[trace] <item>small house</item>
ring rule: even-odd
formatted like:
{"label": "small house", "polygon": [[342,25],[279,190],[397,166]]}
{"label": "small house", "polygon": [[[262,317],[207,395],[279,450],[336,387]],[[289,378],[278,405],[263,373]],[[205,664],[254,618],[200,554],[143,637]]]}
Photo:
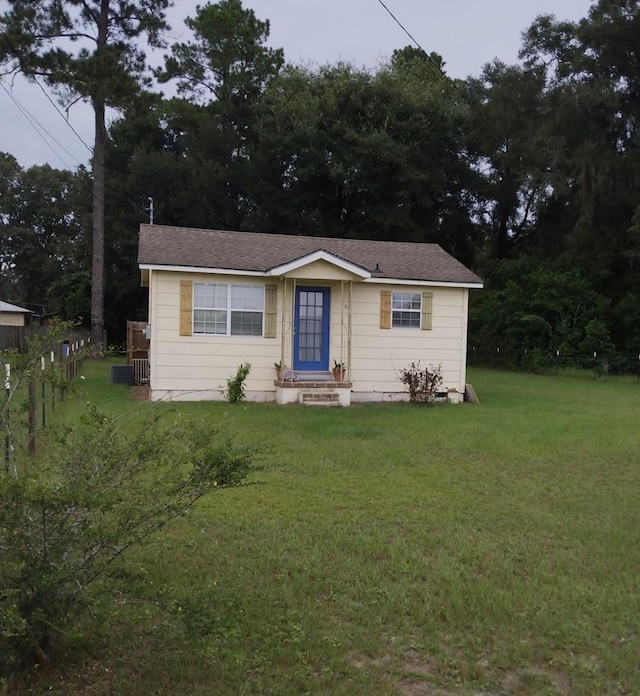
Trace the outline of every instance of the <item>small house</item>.
{"label": "small house", "polygon": [[227,381],[243,362],[252,366],[244,388],[247,400],[348,405],[352,402],[407,400],[408,396],[398,373],[413,362],[441,367],[444,391],[454,403],[463,399],[466,379],[466,351],[469,290],[483,287],[480,278],[436,244],[375,241],[201,229],[143,224],[140,229],[138,258],[143,284],[149,288],[149,379],[151,400],[223,400]]}

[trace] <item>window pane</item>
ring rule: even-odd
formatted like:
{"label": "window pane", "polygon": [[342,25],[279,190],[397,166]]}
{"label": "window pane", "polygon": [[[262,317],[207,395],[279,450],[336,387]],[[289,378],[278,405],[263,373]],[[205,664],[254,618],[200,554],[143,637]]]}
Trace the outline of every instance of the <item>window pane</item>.
{"label": "window pane", "polygon": [[393,311],[393,327],[405,327],[420,328],[420,315],[418,312],[410,311]]}
{"label": "window pane", "polygon": [[243,335],[258,336],[262,335],[262,312],[257,312],[231,311],[231,335]]}
{"label": "window pane", "polygon": [[224,309],[227,305],[227,286],[207,283],[194,283],[194,307],[203,308],[211,308]]}
{"label": "window pane", "polygon": [[303,362],[319,362],[321,358],[321,351],[319,348],[309,347],[303,347],[299,345],[298,350],[298,359]]}
{"label": "window pane", "polygon": [[194,312],[194,333],[209,334],[226,334],[227,330],[226,323],[226,312],[218,310],[202,310],[196,309]]}
{"label": "window pane", "polygon": [[[194,333],[226,335],[230,333],[236,335],[262,336],[263,327],[264,288],[260,286],[215,284],[216,283],[194,283]],[[229,303],[232,309],[229,327]]]}
{"label": "window pane", "polygon": [[399,327],[420,328],[421,314],[421,293],[394,292],[392,296],[392,327]]}
{"label": "window pane", "polygon": [[393,293],[392,306],[393,309],[406,310],[412,309],[418,311],[421,309],[421,297],[420,293],[404,293],[399,292]]}
{"label": "window pane", "polygon": [[211,297],[211,301],[212,307],[219,309],[226,309],[227,305],[227,285],[214,285],[210,287],[212,290]]}
{"label": "window pane", "polygon": [[242,310],[247,310],[262,311],[264,304],[264,288],[260,286],[251,286],[233,285],[231,288],[231,309]]}

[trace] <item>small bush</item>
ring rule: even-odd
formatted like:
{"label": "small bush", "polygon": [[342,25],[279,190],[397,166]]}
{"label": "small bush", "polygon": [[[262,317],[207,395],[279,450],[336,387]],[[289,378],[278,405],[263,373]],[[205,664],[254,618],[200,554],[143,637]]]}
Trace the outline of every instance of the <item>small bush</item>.
{"label": "small bush", "polygon": [[410,401],[413,403],[425,403],[432,405],[438,393],[441,389],[443,381],[440,364],[436,367],[431,365],[423,370],[420,366],[420,361],[412,362],[408,368],[404,368],[400,373],[399,378],[409,391]]}
{"label": "small bush", "polygon": [[242,363],[238,368],[235,376],[228,379],[225,394],[229,402],[236,403],[245,400],[244,384],[251,370],[251,363]]}
{"label": "small bush", "polygon": [[110,418],[89,407],[82,423],[58,430],[40,459],[16,457],[9,470],[0,471],[0,678],[34,661],[47,662],[58,639],[76,625],[89,604],[91,584],[100,579],[102,587],[115,577],[121,557],[130,547],[143,543],[149,536],[186,511],[205,494],[241,483],[249,472],[256,448],[236,448],[224,433],[211,428],[211,424],[176,421],[171,428],[161,425],[150,408],[136,425],[119,418]]}

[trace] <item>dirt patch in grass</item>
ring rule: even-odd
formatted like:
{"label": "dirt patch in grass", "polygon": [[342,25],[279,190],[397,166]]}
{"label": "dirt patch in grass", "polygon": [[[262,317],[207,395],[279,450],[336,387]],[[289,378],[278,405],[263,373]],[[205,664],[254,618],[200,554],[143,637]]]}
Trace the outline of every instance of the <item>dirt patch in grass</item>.
{"label": "dirt patch in grass", "polygon": [[452,691],[440,688],[426,682],[404,680],[398,684],[399,693],[403,696],[499,696],[490,692],[468,692],[467,690],[459,691]]}
{"label": "dirt patch in grass", "polygon": [[542,692],[549,693],[548,689],[552,687],[553,693],[559,696],[569,696],[572,692],[572,684],[570,678],[564,673],[544,667],[534,667],[507,674],[502,681],[502,687],[506,693],[521,696],[534,696]]}
{"label": "dirt patch in grass", "polygon": [[149,385],[137,385],[130,387],[130,396],[133,401],[149,401],[150,392]]}
{"label": "dirt patch in grass", "polygon": [[456,695],[442,690],[426,682],[403,680],[398,685],[399,692],[404,696],[458,696]]}
{"label": "dirt patch in grass", "polygon": [[[398,684],[398,690],[404,696],[497,696],[498,693],[504,696],[537,696],[542,693],[557,696],[570,696],[572,692],[572,683],[570,678],[562,672],[542,665],[533,666],[510,672],[503,677],[497,692],[458,690],[437,686],[439,669],[437,661],[418,651],[411,650],[406,653],[403,668],[404,677]],[[477,665],[484,674],[488,665],[482,659]]]}
{"label": "dirt patch in grass", "polygon": [[404,667],[405,672],[426,676],[433,676],[437,671],[437,665],[436,661],[417,651],[411,650],[406,653],[405,657],[406,661]]}

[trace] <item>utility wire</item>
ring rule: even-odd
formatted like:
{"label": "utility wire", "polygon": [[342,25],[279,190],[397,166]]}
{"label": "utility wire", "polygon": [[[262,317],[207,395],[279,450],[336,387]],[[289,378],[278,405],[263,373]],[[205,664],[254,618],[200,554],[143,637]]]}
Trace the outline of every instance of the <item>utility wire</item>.
{"label": "utility wire", "polygon": [[378,0],[379,4],[381,5],[397,24],[416,46],[418,48],[429,57],[429,55],[416,39],[412,35],[408,30],[399,20],[395,15],[383,1],[384,0]]}
{"label": "utility wire", "polygon": [[445,73],[441,65],[436,62],[432,57],[422,46],[389,8],[383,0],[378,0],[378,2],[390,16],[400,28],[409,38],[415,45],[425,56],[428,60],[436,69],[444,79],[450,83],[458,91],[458,87],[455,81]]}
{"label": "utility wire", "polygon": [[93,150],[73,127],[69,121],[55,103],[51,98],[48,93],[40,83],[37,79],[33,79],[53,107],[63,119],[67,125],[78,139],[90,153],[93,157]]}
{"label": "utility wire", "polygon": [[72,153],[67,150],[25,107],[21,104],[1,82],[0,86],[27,120],[34,129],[38,135],[43,141],[53,152],[68,170],[72,170],[72,168],[41,133],[39,128],[43,131],[78,164],[81,164]]}
{"label": "utility wire", "polygon": [[[378,3],[382,6],[395,22],[425,56],[430,63],[434,66],[440,75],[460,96],[467,105],[469,97],[460,86],[458,82],[445,73],[441,65],[436,62],[432,57],[413,36],[388,7],[383,0],[378,0]],[[479,112],[481,120],[488,125],[489,121],[484,110],[482,108]]]}

